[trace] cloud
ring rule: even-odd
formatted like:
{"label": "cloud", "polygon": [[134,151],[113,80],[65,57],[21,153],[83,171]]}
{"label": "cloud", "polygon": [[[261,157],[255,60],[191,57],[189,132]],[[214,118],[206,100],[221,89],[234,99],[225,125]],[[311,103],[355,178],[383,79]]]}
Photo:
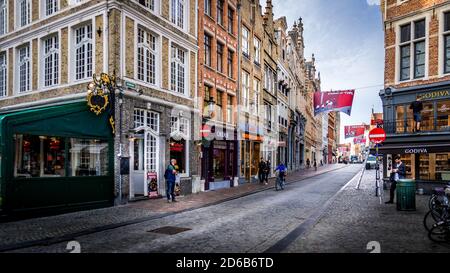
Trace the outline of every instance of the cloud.
{"label": "cloud", "polygon": [[380,5],[380,0],[366,0],[368,5],[372,6],[373,5]]}

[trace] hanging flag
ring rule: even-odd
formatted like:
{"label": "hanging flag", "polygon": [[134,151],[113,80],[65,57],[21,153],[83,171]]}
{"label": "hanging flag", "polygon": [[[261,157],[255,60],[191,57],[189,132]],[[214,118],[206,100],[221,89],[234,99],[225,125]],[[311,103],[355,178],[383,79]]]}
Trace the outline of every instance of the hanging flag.
{"label": "hanging flag", "polygon": [[366,125],[354,125],[352,126],[345,126],[345,138],[349,138],[356,137],[363,135],[364,135],[366,129]]}
{"label": "hanging flag", "polygon": [[324,113],[334,111],[343,112],[350,116],[354,95],[355,90],[340,90],[342,91],[319,92],[314,92],[314,116],[320,113]]}
{"label": "hanging flag", "polygon": [[365,144],[366,142],[366,138],[364,137],[357,137],[353,139],[355,145],[356,144]]}

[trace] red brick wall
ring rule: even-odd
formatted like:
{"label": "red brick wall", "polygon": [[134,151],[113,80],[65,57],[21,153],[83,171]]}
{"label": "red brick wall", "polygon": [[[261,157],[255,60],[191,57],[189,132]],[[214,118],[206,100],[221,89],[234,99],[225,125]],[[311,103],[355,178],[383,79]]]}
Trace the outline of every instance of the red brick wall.
{"label": "red brick wall", "polygon": [[[439,28],[439,24],[440,14],[434,10],[444,5],[450,6],[450,3],[445,4],[447,0],[409,0],[401,4],[397,4],[397,0],[382,0],[381,6],[381,10],[385,19],[385,82],[385,86],[393,86],[397,88],[425,84],[442,81],[450,80],[450,75],[446,76],[439,76]],[[429,31],[428,35],[429,39],[428,54],[428,79],[425,80],[421,79],[395,84],[396,80],[396,68],[395,64],[396,56],[396,30],[395,23],[399,20],[407,19],[409,17],[416,16],[422,13],[429,13],[430,11],[432,15],[428,27]],[[387,1],[387,13],[384,12],[386,1]]]}
{"label": "red brick wall", "polygon": [[[217,96],[218,87],[222,91],[226,90],[231,91],[233,109],[236,110],[237,104],[236,94],[238,69],[237,42],[238,21],[236,8],[237,6],[236,0],[224,0],[223,17],[223,27],[217,21],[217,0],[211,0],[211,17],[204,14],[204,0],[198,0],[198,14],[199,18],[198,25],[198,39],[199,43],[198,64],[198,77],[199,99],[200,109],[204,109],[203,100],[204,102],[204,88],[205,82],[213,84],[210,88],[211,95],[215,100]],[[204,38],[205,32],[212,36],[211,43],[211,67],[205,66],[205,53]],[[224,46],[222,64],[222,73],[217,70],[217,43],[219,42]],[[228,75],[227,58],[230,47],[236,52],[233,52],[233,77],[229,79]],[[234,10],[233,34],[228,33],[228,10],[229,4]],[[227,97],[227,92],[224,92],[222,97],[223,121],[226,121]],[[231,121],[236,125],[237,117],[234,113]]]}

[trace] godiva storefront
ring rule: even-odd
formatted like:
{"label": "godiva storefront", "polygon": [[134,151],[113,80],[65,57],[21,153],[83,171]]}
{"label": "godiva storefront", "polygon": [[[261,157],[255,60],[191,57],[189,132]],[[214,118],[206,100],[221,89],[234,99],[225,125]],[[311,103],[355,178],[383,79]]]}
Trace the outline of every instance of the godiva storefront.
{"label": "godiva storefront", "polygon": [[[418,187],[424,188],[428,192],[437,185],[450,182],[450,81],[442,82],[399,89],[388,88],[380,92],[380,96],[383,102],[384,129],[387,135],[386,141],[381,145],[379,152],[384,156],[384,178],[388,179],[395,156],[399,154],[405,164],[408,178],[415,179],[418,183]],[[413,114],[410,104],[420,97],[424,108],[421,112],[421,124],[419,133],[414,131],[414,123]]]}
{"label": "godiva storefront", "polygon": [[0,114],[0,197],[0,206],[2,214],[9,215],[19,213],[53,212],[113,205],[114,191],[113,137],[106,113],[96,115],[89,111],[85,100],[61,105],[44,107]]}

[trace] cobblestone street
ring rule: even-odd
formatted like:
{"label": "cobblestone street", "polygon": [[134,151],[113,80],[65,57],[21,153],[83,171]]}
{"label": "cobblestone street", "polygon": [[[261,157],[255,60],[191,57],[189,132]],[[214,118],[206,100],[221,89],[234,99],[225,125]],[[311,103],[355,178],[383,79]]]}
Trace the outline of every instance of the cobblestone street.
{"label": "cobblestone street", "polygon": [[[332,166],[324,168],[317,173],[308,171],[290,176],[290,182],[285,191],[277,192],[268,186],[246,185],[239,188],[199,194],[182,198],[177,204],[179,212],[173,207],[173,213],[162,212],[143,214],[156,202],[139,202],[118,208],[113,208],[2,224],[2,234],[9,234],[5,238],[15,239],[14,234],[21,235],[26,233],[20,227],[33,228],[28,223],[38,226],[45,222],[50,226],[58,221],[61,228],[54,229],[60,240],[12,249],[8,252],[66,252],[67,241],[75,240],[80,243],[82,252],[105,252],[226,253],[230,252],[249,253],[276,252],[301,253],[308,252],[368,253],[367,244],[372,241],[380,242],[382,252],[450,252],[449,246],[435,244],[430,241],[422,225],[423,216],[426,212],[427,196],[417,196],[417,212],[398,212],[395,205],[380,205],[378,198],[374,196],[374,170],[366,171],[359,190],[356,189],[362,164],[345,166]],[[88,230],[93,222],[99,223],[114,223],[106,228],[98,226],[78,235],[71,231],[86,226]],[[182,228],[181,233],[171,234],[158,233],[157,228]],[[22,239],[37,238],[44,233],[38,230],[26,237],[17,236]],[[202,198],[204,203],[202,207],[196,208],[201,203],[195,198]],[[222,197],[222,202],[217,201],[219,193]],[[230,192],[239,189],[239,194]],[[63,224],[63,219],[72,224]],[[110,215],[114,209],[118,212]]]}
{"label": "cobblestone street", "polygon": [[357,179],[348,185],[335,200],[310,232],[299,238],[288,247],[284,252],[297,253],[309,253],[313,252],[328,253],[353,253],[370,252],[366,249],[368,242],[375,241],[380,243],[382,253],[403,253],[450,252],[450,245],[439,245],[430,241],[422,224],[423,218],[427,211],[427,204],[429,196],[416,195],[417,212],[401,212],[396,210],[396,205],[387,205],[383,203],[389,198],[389,191],[384,191],[383,202],[380,206],[379,198],[375,196],[375,170],[366,171],[359,190],[356,189]]}
{"label": "cobblestone street", "polygon": [[[246,195],[248,194],[273,188],[275,180],[271,179],[269,185],[261,185],[257,183],[240,185],[239,187],[206,192],[185,196],[178,199],[181,202],[168,204],[164,199],[141,201],[126,205],[95,210],[83,211],[54,216],[38,218],[0,224],[0,250],[4,250],[12,247],[14,248],[26,246],[30,244],[43,243],[49,239],[54,240],[66,236],[70,237],[77,236],[95,231],[112,228],[122,225],[131,223],[135,221],[140,222],[151,219],[164,217],[169,214],[202,207]],[[336,165],[321,166],[317,172],[312,169],[302,171],[291,174],[287,177],[287,182],[298,181],[322,173],[345,167],[345,165]]]}

